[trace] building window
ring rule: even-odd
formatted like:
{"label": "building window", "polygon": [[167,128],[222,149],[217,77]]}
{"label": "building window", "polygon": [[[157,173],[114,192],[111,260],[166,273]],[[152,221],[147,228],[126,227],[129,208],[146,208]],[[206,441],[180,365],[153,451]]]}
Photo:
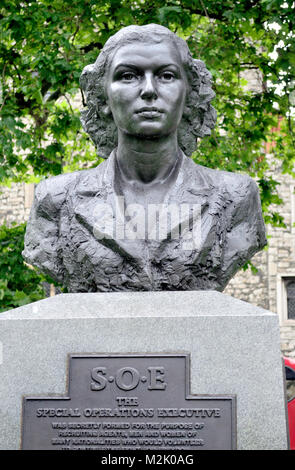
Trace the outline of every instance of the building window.
{"label": "building window", "polygon": [[279,315],[281,323],[289,322],[293,324],[295,323],[295,272],[293,276],[288,273],[284,274],[279,274],[277,277],[277,312]]}
{"label": "building window", "polygon": [[295,278],[290,280],[285,280],[286,286],[287,306],[287,319],[295,320]]}

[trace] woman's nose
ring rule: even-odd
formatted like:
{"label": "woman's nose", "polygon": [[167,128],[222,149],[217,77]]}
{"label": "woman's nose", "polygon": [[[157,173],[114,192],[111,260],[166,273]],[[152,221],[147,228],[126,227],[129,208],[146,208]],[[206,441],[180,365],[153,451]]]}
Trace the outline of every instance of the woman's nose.
{"label": "woman's nose", "polygon": [[151,74],[146,74],[144,78],[142,84],[141,95],[142,99],[153,99],[157,98],[158,94],[157,93],[156,86],[153,75]]}

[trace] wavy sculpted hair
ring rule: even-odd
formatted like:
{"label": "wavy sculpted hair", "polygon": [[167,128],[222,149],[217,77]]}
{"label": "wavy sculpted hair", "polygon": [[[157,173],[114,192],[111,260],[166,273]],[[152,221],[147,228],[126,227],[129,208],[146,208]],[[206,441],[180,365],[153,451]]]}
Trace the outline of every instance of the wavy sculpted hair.
{"label": "wavy sculpted hair", "polygon": [[166,41],[175,46],[178,50],[188,80],[189,88],[186,101],[185,111],[177,131],[179,145],[186,155],[190,156],[196,148],[198,138],[210,135],[216,121],[216,111],[210,104],[215,95],[211,87],[211,75],[202,61],[193,59],[185,41],[163,26],[152,24],[142,26],[130,26],[123,28],[108,39],[94,64],[87,65],[83,70],[80,79],[80,85],[86,97],[87,108],[81,111],[81,120],[84,130],[89,134],[97,149],[99,156],[106,158],[117,145],[117,129],[112,116],[106,112],[106,103],[105,82],[108,68],[116,51],[121,47],[134,42],[155,43]]}

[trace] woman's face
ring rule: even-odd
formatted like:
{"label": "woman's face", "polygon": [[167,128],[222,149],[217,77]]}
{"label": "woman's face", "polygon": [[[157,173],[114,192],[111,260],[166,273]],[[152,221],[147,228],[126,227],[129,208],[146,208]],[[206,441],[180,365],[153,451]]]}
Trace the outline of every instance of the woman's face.
{"label": "woman's face", "polygon": [[123,46],[116,51],[108,72],[106,89],[107,101],[119,131],[130,135],[155,138],[171,134],[176,131],[182,117],[188,87],[186,76],[177,49],[167,41],[159,43],[133,43]]}

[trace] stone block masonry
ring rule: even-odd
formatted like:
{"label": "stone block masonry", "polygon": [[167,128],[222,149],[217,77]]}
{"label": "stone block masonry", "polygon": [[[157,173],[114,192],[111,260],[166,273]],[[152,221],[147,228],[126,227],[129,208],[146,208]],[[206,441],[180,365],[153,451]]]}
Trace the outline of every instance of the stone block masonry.
{"label": "stone block masonry", "polygon": [[30,210],[33,201],[34,189],[34,184],[16,183],[12,183],[10,187],[0,186],[0,224],[4,224],[11,225],[12,222],[21,223],[26,222],[29,216]]}
{"label": "stone block masonry", "polygon": [[287,299],[284,284],[285,280],[295,278],[295,196],[294,194],[295,182],[291,175],[282,175],[280,169],[275,167],[271,169],[275,180],[279,181],[278,192],[283,201],[283,205],[270,208],[284,217],[286,228],[267,226],[268,248],[257,254],[251,260],[258,270],[258,274],[253,274],[250,269],[238,272],[234,278],[230,281],[224,292],[235,297],[270,310],[279,315],[281,334],[281,348],[284,355],[292,357],[295,357],[295,320],[288,319],[287,314]]}

